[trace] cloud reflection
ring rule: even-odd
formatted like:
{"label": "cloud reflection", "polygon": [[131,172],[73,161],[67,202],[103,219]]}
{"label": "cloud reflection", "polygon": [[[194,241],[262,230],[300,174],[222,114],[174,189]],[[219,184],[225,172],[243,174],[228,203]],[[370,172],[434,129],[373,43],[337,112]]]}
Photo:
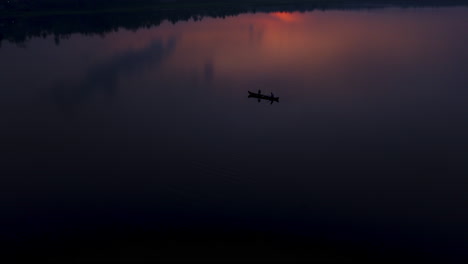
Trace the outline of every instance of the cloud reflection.
{"label": "cloud reflection", "polygon": [[212,60],[210,60],[206,62],[204,68],[204,73],[205,81],[209,83],[213,80],[214,76],[214,64]]}
{"label": "cloud reflection", "polygon": [[54,101],[63,108],[68,108],[74,105],[79,104],[87,100],[97,93],[113,94],[117,88],[119,80],[122,76],[140,72],[159,66],[174,52],[177,42],[176,37],[172,37],[165,41],[161,39],[152,42],[149,46],[142,50],[131,50],[113,57],[112,59],[89,70],[84,79],[80,82],[76,84],[68,84],[62,83],[54,87],[52,90]]}

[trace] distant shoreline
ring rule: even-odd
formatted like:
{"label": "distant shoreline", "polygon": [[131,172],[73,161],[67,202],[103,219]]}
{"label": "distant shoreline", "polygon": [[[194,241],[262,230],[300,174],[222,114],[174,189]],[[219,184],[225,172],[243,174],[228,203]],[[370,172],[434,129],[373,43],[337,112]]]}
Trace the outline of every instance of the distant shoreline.
{"label": "distant shoreline", "polygon": [[257,8],[293,6],[301,8],[305,6],[325,9],[334,8],[338,9],[343,8],[374,8],[390,6],[403,7],[460,6],[468,6],[468,0],[238,0],[234,1],[224,0],[83,0],[79,1],[75,0],[0,0],[0,18],[11,17],[52,16],[58,15],[62,16],[69,15],[90,15],[116,13],[132,13],[154,11],[154,12],[169,11],[205,10],[220,9],[248,9]]}
{"label": "distant shoreline", "polygon": [[[139,0],[132,5],[122,6],[127,0],[114,0],[122,2],[113,8],[92,5],[85,8],[71,9],[55,8],[18,9],[0,10],[0,48],[3,41],[19,44],[23,44],[33,38],[43,38],[52,34],[59,45],[61,39],[65,39],[76,33],[87,35],[97,34],[101,35],[121,29],[134,30],[143,27],[152,27],[157,26],[166,21],[173,23],[191,20],[200,20],[205,17],[222,18],[248,13],[289,12],[307,12],[317,10],[348,10],[371,9],[391,7],[409,8],[418,7],[437,7],[468,6],[468,0],[451,0],[445,1],[423,0],[376,0],[372,1],[366,0],[292,0],[286,3],[285,0],[242,0],[229,4],[222,0],[207,0],[203,3],[191,1],[193,2],[170,2],[160,3],[155,0]],[[20,1],[59,1],[57,0],[16,0]],[[151,2],[152,6],[144,5]],[[77,1],[75,0],[62,0],[66,1]],[[110,1],[108,0],[96,0],[100,1]]]}

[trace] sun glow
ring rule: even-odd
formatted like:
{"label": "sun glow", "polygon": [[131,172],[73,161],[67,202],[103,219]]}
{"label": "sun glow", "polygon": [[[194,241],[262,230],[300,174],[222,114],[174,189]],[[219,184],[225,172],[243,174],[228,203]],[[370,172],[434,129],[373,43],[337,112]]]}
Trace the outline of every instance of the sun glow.
{"label": "sun glow", "polygon": [[292,22],[296,22],[299,20],[299,16],[294,13],[286,12],[276,12],[269,14],[271,15],[274,17],[275,17],[284,22],[290,23]]}

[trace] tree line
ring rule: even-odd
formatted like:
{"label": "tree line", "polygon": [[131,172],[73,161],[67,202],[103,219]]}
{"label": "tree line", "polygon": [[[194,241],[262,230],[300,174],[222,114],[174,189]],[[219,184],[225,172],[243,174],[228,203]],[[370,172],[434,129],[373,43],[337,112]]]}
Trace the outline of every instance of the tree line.
{"label": "tree line", "polygon": [[[283,2],[272,0],[258,0],[256,1],[243,1],[251,4],[240,5],[240,4],[205,6],[195,6],[191,8],[149,9],[134,10],[120,9],[112,12],[52,13],[25,15],[20,12],[0,12],[0,44],[5,41],[21,44],[32,38],[39,37],[45,37],[53,35],[57,43],[73,34],[94,35],[101,35],[121,29],[134,30],[157,26],[164,21],[175,23],[179,21],[200,20],[205,17],[220,18],[238,15],[242,13],[273,12],[283,11],[292,12],[297,11],[301,12],[317,10],[374,8],[382,7],[374,4],[380,0],[376,0],[371,4],[364,4],[368,2],[344,0],[328,0],[312,1],[304,0]],[[386,0],[386,3],[398,3],[400,7],[426,6],[468,5],[466,0],[461,1],[443,0],[438,2],[421,0],[402,0],[392,1]],[[97,1],[101,2],[128,3],[130,0],[8,0],[24,3],[31,1],[39,3],[57,2],[72,3]],[[155,1],[163,3],[168,0],[134,0],[140,3]],[[202,0],[206,2],[221,1],[223,0]],[[198,0],[180,0],[193,2]]]}

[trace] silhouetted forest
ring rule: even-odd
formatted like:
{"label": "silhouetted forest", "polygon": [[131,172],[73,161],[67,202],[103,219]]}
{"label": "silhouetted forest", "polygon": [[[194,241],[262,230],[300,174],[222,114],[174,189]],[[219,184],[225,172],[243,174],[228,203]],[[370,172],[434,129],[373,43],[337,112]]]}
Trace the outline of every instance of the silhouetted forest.
{"label": "silhouetted forest", "polygon": [[75,33],[87,35],[101,35],[121,29],[134,30],[144,27],[148,28],[159,25],[164,21],[175,23],[179,21],[200,20],[205,17],[222,18],[229,16],[234,16],[245,13],[289,11],[297,11],[301,12],[317,10],[342,9],[361,9],[380,8],[388,6],[411,7],[419,7],[468,5],[468,0],[289,0],[241,0],[237,1],[215,0],[0,0],[0,46],[3,40],[20,44],[34,37],[46,37],[53,34],[57,43]]}

